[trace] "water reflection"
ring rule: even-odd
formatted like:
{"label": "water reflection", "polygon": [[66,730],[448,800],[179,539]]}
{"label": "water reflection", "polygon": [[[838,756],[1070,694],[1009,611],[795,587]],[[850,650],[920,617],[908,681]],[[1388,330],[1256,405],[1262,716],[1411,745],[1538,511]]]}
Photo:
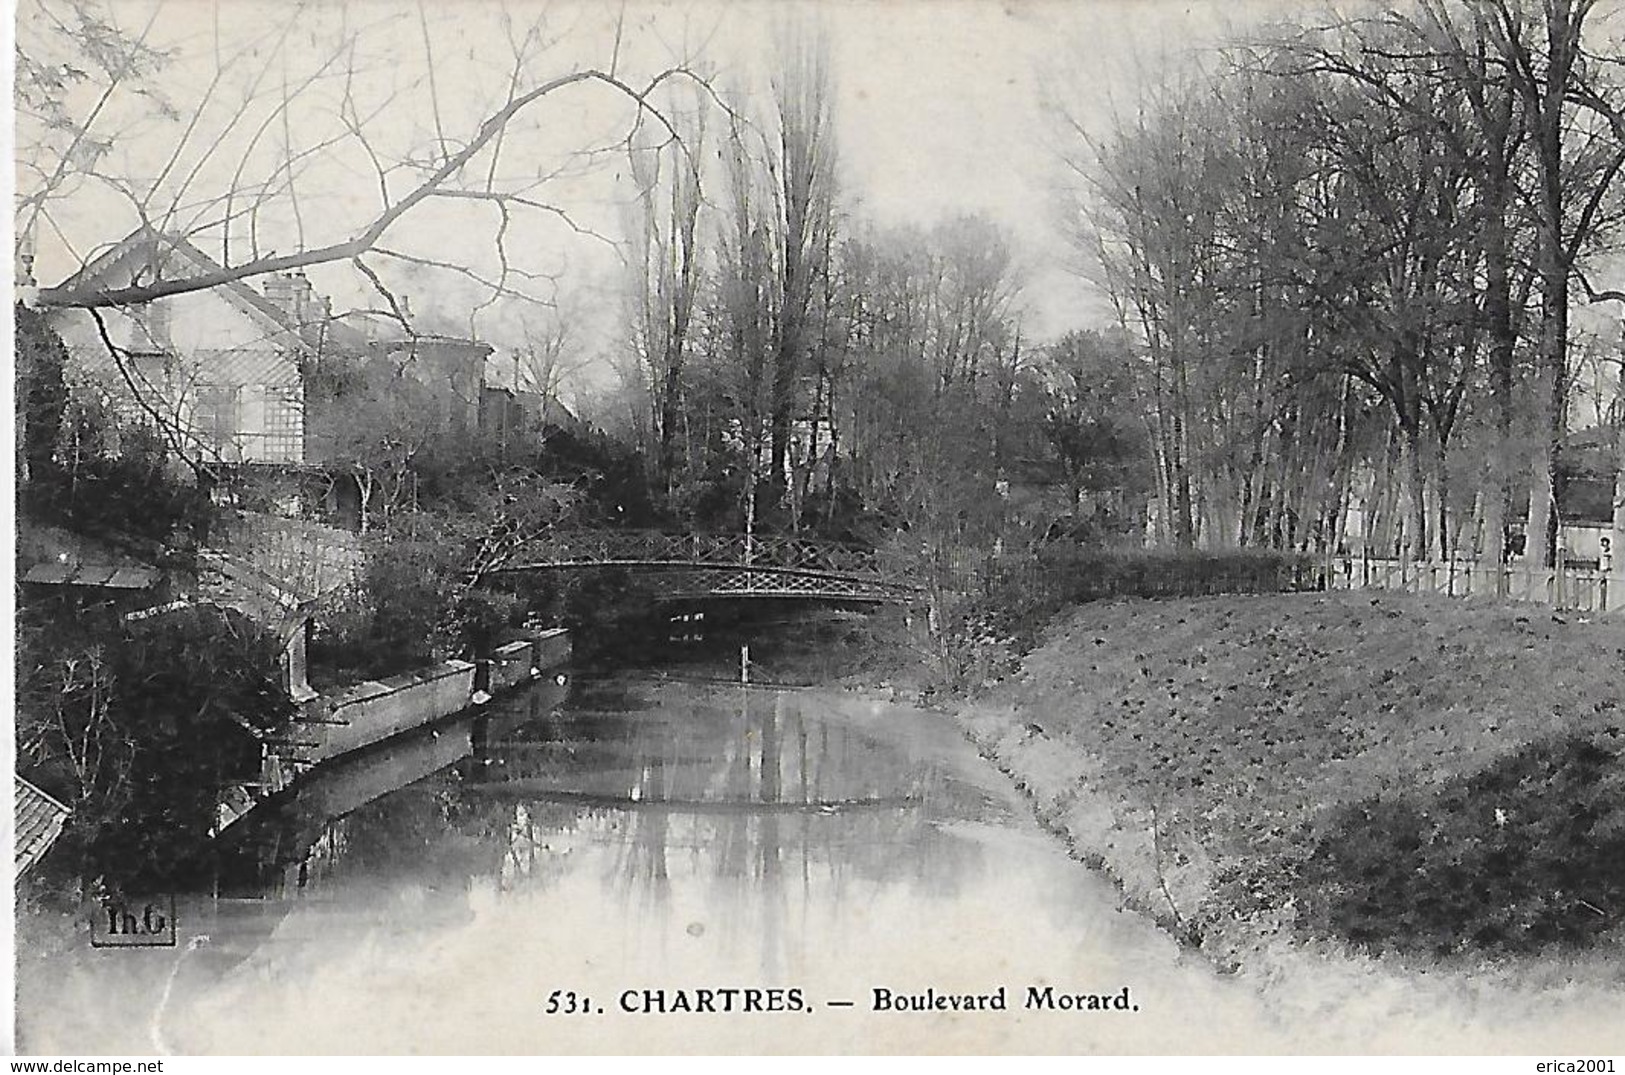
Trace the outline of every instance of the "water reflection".
{"label": "water reflection", "polygon": [[[177,973],[164,1033],[180,1052],[561,1051],[611,1049],[762,1051],[764,1027],[722,1021],[702,1027],[641,1022],[616,1006],[624,991],[708,986],[799,987],[815,998],[863,997],[866,987],[984,989],[1031,979],[1181,994],[1166,973],[1179,959],[1167,937],[1117,914],[1112,894],[1031,829],[992,773],[941,719],[829,692],[778,691],[612,679],[532,688],[482,714],[391,743],[321,771],[236,833],[215,911],[194,918],[220,934]],[[1019,1021],[980,1028],[932,1019],[886,1024],[873,1015],[853,1048],[999,1049],[999,1035],[1035,1033]],[[1048,1049],[1166,1049],[1153,1025],[1119,1022],[1105,1039],[1051,1020],[1038,1038]],[[541,1019],[544,998],[561,987],[592,995],[607,1010],[598,1024]],[[83,1018],[76,1027],[110,1050],[143,1048],[140,1024]],[[770,1031],[784,1049],[830,1051],[826,1021],[808,1020]],[[1202,1048],[1213,1048],[1230,1023],[1219,1013]],[[99,991],[125,968],[104,964],[94,971]],[[1206,970],[1179,970],[1212,988]],[[35,1027],[40,1049],[53,1039]]]}
{"label": "water reflection", "polygon": [[[563,685],[544,682],[475,714],[327,767],[234,832],[219,892],[183,904],[182,943],[208,932],[208,945],[178,952],[91,952],[20,979],[19,1036],[31,1053],[145,1052],[160,1038],[177,1051],[198,1053],[915,1052],[1547,1051],[1552,1042],[1597,1042],[1595,1006],[1531,1012],[1524,1022],[1420,1001],[1404,990],[1314,990],[1294,1004],[1315,1016],[1278,1022],[1244,983],[1223,979],[1144,920],[1121,912],[1111,887],[1075,863],[1027,820],[1025,807],[940,717],[875,704],[837,692],[790,692],[613,679]],[[871,989],[984,991],[1044,984],[1102,993],[1132,987],[1140,1013],[1111,1019],[1017,1009],[1000,1018],[869,1012]],[[708,987],[801,988],[818,1011],[772,1019],[675,1019],[623,1008],[624,995]],[[544,1007],[553,990],[575,990],[605,1010],[588,1018],[548,1018]]]}
{"label": "water reflection", "polygon": [[944,830],[943,820],[987,819],[1005,810],[984,793],[950,778],[938,759],[861,706],[813,693],[608,680],[569,687],[546,681],[494,703],[489,712],[404,737],[311,774],[293,793],[243,824],[221,873],[230,894],[281,897],[330,891],[384,891],[407,883],[417,892],[413,921],[443,923],[467,920],[469,894],[486,887],[500,894],[554,884],[579,849],[602,861],[604,891],[629,921],[648,921],[666,908],[674,879],[704,882],[724,933],[747,929],[769,974],[787,963],[789,907],[817,900],[837,910],[854,882],[912,884],[934,894],[950,894],[981,848]]}
{"label": "water reflection", "polygon": [[220,880],[222,889],[236,896],[285,896],[328,883],[337,872],[383,880],[403,872],[420,879],[426,870],[454,878],[464,866],[483,873],[473,846],[479,820],[467,817],[456,791],[466,774],[466,762],[493,737],[552,712],[568,698],[568,682],[548,678],[455,719],[391,739],[313,770],[287,792],[269,801],[229,831],[221,849]]}

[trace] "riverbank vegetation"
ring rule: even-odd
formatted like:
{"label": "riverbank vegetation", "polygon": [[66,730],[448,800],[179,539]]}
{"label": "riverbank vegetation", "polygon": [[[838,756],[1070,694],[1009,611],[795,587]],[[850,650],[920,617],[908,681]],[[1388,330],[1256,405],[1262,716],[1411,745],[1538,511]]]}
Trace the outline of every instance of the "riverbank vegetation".
{"label": "riverbank vegetation", "polygon": [[86,892],[159,892],[202,879],[192,873],[218,819],[219,789],[233,781],[258,779],[261,738],[282,728],[293,708],[279,684],[279,640],[240,614],[203,604],[129,621],[110,609],[33,605],[20,608],[17,623],[17,748],[19,765],[73,811],[41,891],[45,899],[75,901]]}
{"label": "riverbank vegetation", "polygon": [[1013,680],[963,712],[969,734],[1031,794],[1038,813],[1079,854],[1118,878],[1128,900],[1225,962],[1248,963],[1266,943],[1292,939],[1365,952],[1480,957],[1618,944],[1625,910],[1625,623],[1572,621],[1546,610],[1398,594],[1343,593],[1096,602],[1062,615]]}

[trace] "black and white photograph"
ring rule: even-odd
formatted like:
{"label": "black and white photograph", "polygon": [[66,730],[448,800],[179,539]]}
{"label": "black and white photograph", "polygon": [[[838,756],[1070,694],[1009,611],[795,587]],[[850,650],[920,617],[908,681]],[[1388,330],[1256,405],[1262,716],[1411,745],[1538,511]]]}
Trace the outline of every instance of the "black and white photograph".
{"label": "black and white photograph", "polygon": [[11,0],[13,201],[12,1050],[28,1057],[193,1057],[651,1056],[1520,1057],[1531,1074],[1625,1069],[1625,1],[1586,0]]}

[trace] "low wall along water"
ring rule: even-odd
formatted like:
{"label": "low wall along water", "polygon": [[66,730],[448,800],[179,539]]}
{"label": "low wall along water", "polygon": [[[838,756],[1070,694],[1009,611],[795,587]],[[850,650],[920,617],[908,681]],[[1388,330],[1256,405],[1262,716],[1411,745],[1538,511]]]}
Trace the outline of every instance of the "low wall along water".
{"label": "low wall along water", "polygon": [[454,660],[378,681],[368,681],[348,687],[334,695],[320,697],[314,705],[321,709],[331,707],[321,723],[312,726],[318,744],[315,760],[324,760],[461,711],[472,703],[476,666],[473,662]]}
{"label": "low wall along water", "polygon": [[552,628],[533,631],[530,636],[499,647],[490,658],[476,662],[450,660],[382,680],[366,681],[323,694],[302,705],[285,741],[268,746],[261,783],[262,794],[279,791],[295,780],[301,770],[462,712],[570,663],[573,645],[567,629]]}

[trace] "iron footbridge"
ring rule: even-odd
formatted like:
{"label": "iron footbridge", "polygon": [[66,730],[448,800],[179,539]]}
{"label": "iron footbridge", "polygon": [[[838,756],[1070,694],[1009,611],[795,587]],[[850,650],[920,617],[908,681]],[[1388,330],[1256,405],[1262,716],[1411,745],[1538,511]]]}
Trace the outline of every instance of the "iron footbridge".
{"label": "iron footbridge", "polygon": [[904,568],[888,564],[874,549],[789,535],[755,535],[731,533],[672,533],[649,530],[556,530],[520,545],[496,571],[511,573],[614,567],[628,570],[661,599],[740,598],[783,598],[872,603],[908,603],[920,599],[924,588]]}

